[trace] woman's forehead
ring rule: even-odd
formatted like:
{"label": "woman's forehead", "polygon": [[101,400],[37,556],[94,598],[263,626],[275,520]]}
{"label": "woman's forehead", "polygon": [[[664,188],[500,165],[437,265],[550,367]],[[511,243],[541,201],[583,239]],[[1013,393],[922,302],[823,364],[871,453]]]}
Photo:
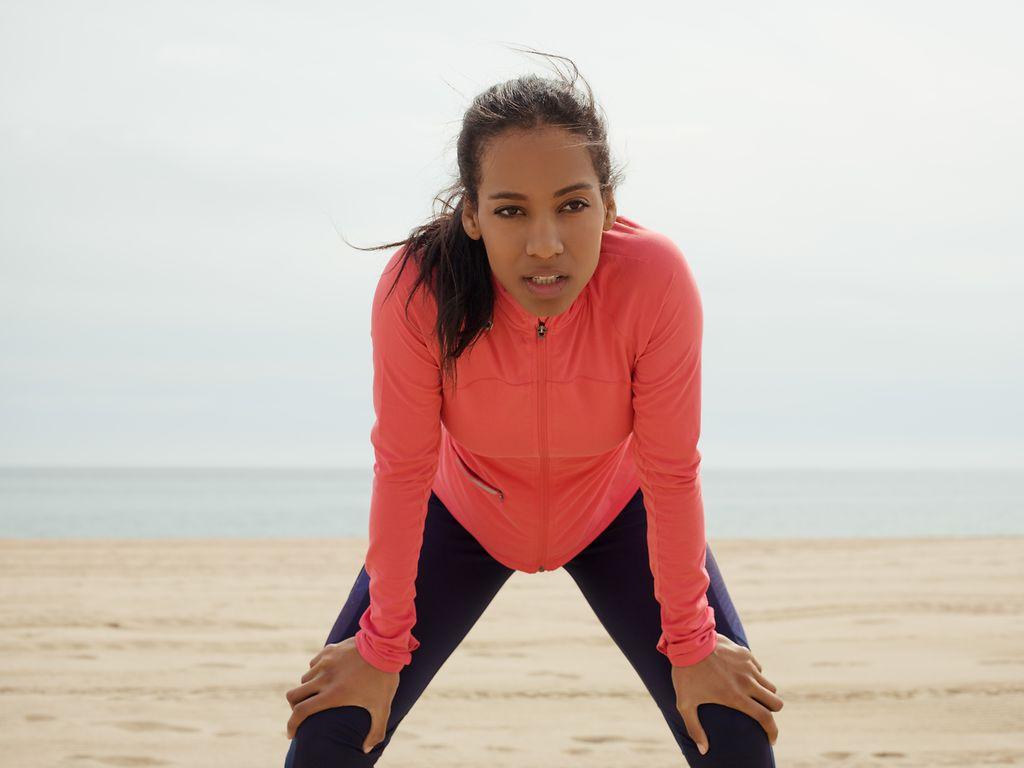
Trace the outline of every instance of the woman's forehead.
{"label": "woman's forehead", "polygon": [[485,150],[481,165],[481,187],[489,195],[502,190],[528,196],[548,197],[573,184],[584,182],[593,183],[594,171],[588,150],[579,137],[562,130],[517,132],[513,135],[501,135],[491,142]]}

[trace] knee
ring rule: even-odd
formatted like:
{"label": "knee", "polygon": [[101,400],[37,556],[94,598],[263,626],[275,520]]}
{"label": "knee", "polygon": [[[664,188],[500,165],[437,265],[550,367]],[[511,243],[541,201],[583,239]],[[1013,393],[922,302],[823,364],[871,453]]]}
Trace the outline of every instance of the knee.
{"label": "knee", "polygon": [[748,768],[775,768],[774,757],[767,734],[759,722],[745,713],[733,708],[713,703],[705,703],[698,706],[698,714],[709,743],[709,752],[704,756],[700,756],[694,745],[693,750],[696,760],[691,764],[709,768],[741,766]]}
{"label": "knee", "polygon": [[303,720],[296,730],[294,737],[294,759],[289,768],[354,768],[373,765],[383,747],[383,743],[367,754],[363,754],[363,744],[371,726],[370,714],[365,708],[357,706],[344,706],[324,710],[315,713]]}

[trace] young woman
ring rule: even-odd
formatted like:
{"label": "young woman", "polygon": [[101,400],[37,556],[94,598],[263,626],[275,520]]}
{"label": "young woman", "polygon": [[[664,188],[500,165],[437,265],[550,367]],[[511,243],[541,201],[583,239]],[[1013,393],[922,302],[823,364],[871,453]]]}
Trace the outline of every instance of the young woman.
{"label": "young woman", "polygon": [[573,77],[526,76],[493,86],[477,96],[466,112],[458,142],[458,181],[449,188],[443,212],[399,243],[377,286],[371,312],[375,460],[367,557],[325,645],[287,698],[292,707],[286,768],[371,766],[377,762],[406,714],[512,573],[566,569],[656,701],[689,766],[774,767],[775,713],[784,704],[754,656],[706,541],[699,471],[702,305],[694,278],[682,252],[666,237],[615,213],[615,184],[605,127],[589,87],[581,94]]}

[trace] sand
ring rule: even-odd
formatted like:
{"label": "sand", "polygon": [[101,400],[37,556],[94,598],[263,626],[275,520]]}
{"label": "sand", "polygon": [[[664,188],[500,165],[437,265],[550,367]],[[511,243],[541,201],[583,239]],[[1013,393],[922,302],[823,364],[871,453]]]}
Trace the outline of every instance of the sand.
{"label": "sand", "polygon": [[[294,687],[324,640],[362,562],[365,539],[308,541],[0,541],[0,746],[0,763],[12,766],[155,766],[280,767],[287,749],[288,689]],[[1024,537],[982,539],[710,541],[756,655],[785,701],[775,753],[779,767],[1024,765]],[[565,571],[514,575],[399,728],[380,765],[386,768],[430,766],[616,766],[678,766],[685,765],[663,719],[630,666],[608,638]]]}

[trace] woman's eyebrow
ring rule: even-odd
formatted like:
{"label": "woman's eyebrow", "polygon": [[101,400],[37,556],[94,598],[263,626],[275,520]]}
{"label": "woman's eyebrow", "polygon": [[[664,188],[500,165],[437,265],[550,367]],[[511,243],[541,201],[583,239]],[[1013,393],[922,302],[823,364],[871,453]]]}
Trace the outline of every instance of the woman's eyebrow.
{"label": "woman's eyebrow", "polygon": [[[573,191],[584,189],[593,189],[592,185],[587,182],[577,182],[577,183],[567,186],[558,190],[553,193],[552,197],[555,198]],[[508,191],[502,191],[488,195],[488,199],[501,199],[528,200],[527,196],[520,193]]]}

